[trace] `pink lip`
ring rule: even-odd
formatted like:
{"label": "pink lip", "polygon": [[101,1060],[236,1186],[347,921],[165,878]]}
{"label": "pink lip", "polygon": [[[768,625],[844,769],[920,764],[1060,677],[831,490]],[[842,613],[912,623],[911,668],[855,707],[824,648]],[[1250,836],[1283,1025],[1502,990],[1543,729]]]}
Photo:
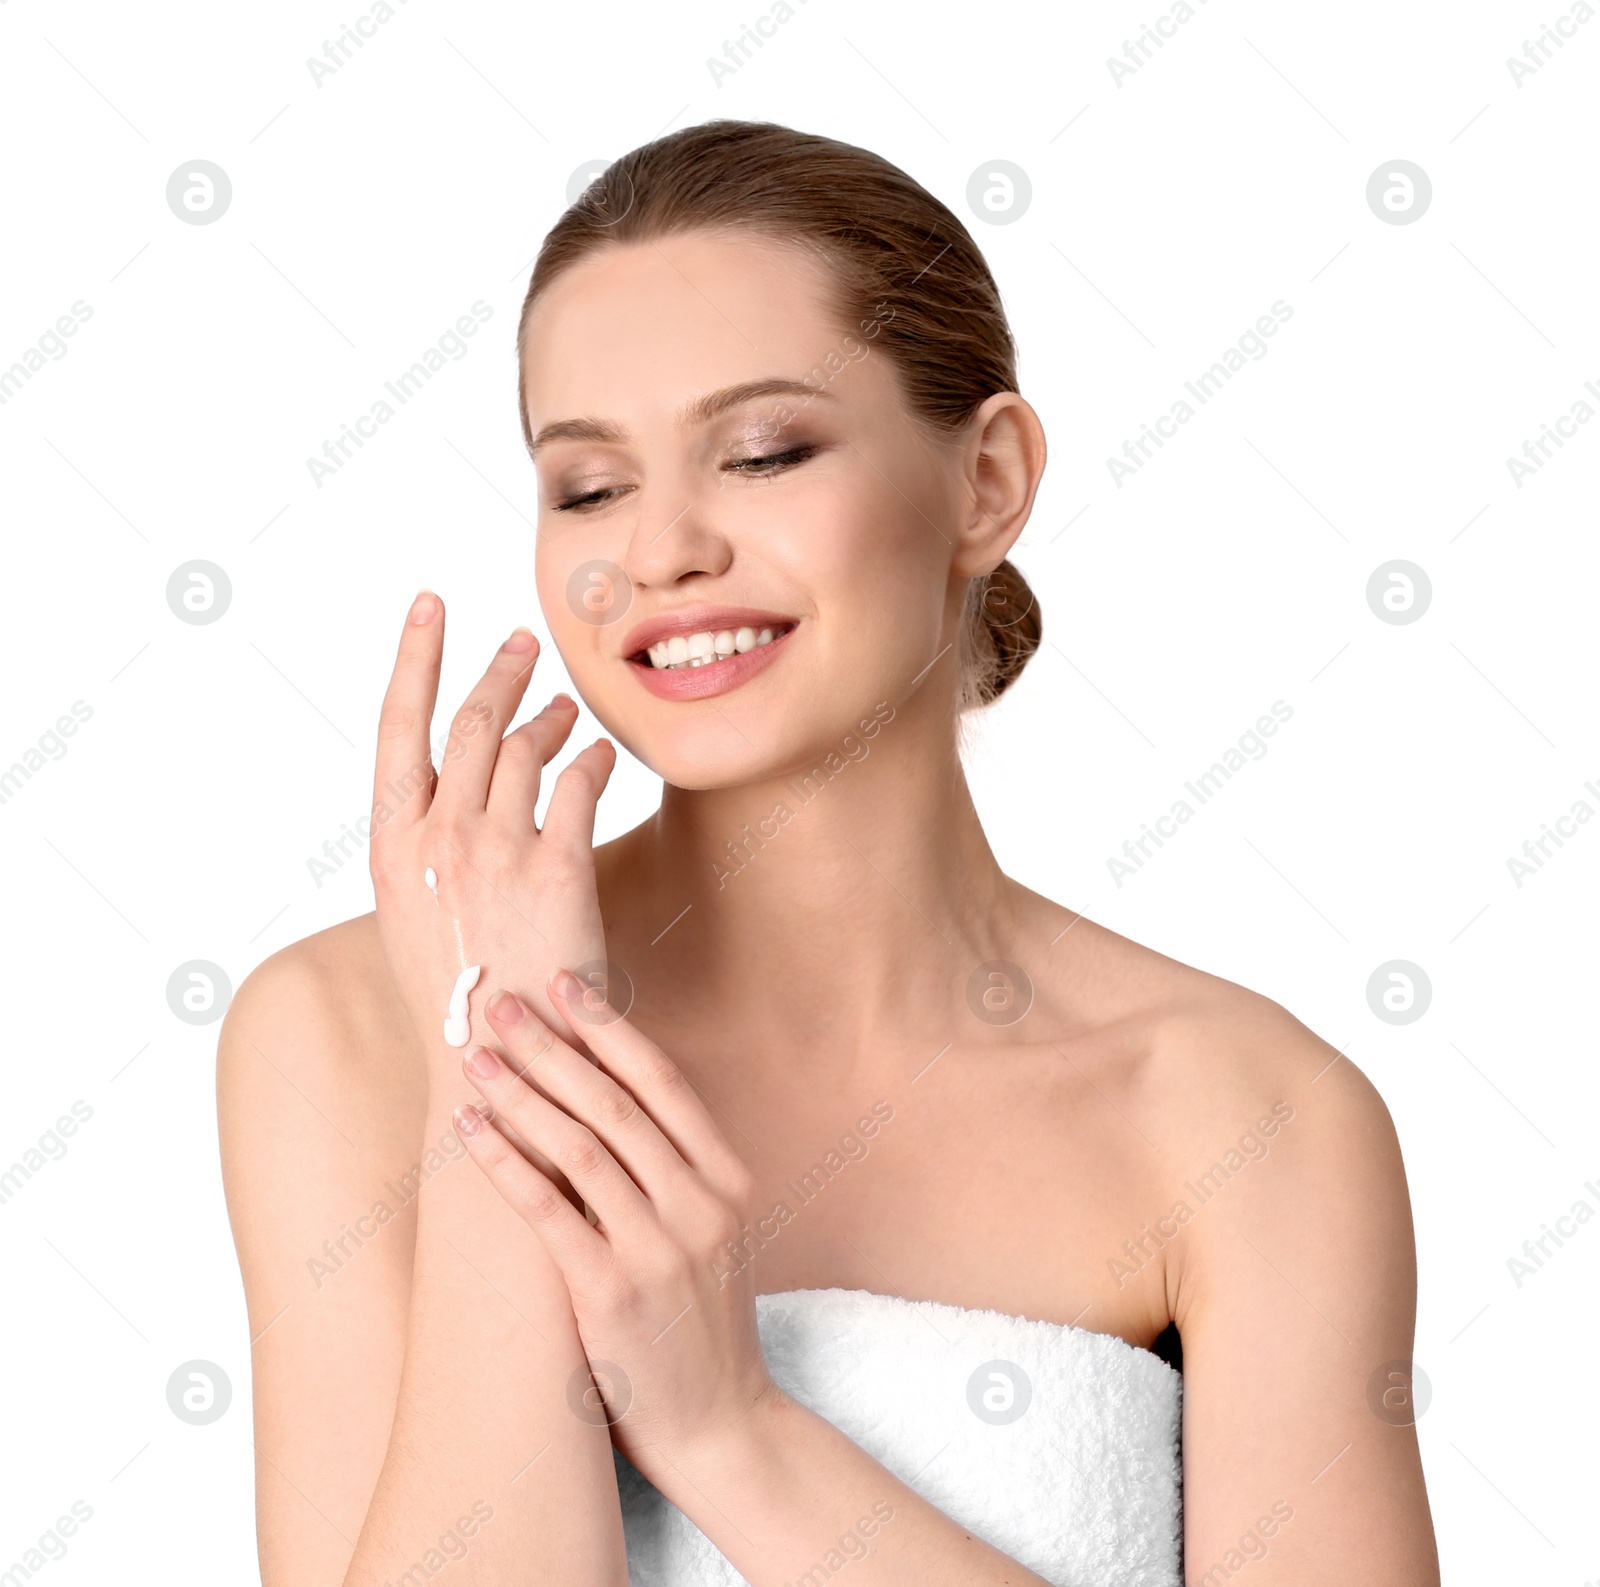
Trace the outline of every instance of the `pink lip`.
{"label": "pink lip", "polygon": [[660,640],[702,632],[718,633],[748,626],[758,631],[764,627],[794,626],[794,618],[758,609],[726,607],[701,604],[683,608],[642,621],[627,633],[623,641],[622,654],[625,659],[641,654]]}
{"label": "pink lip", "polygon": [[[682,701],[704,699],[723,694],[743,685],[772,663],[798,630],[797,626],[763,646],[695,667],[676,669],[657,669],[647,660],[641,663],[630,659],[626,662],[644,687],[659,698]],[[688,630],[679,629],[674,632],[705,632],[707,625],[702,624]],[[668,635],[656,630],[649,643]],[[745,618],[733,626],[754,626]]]}

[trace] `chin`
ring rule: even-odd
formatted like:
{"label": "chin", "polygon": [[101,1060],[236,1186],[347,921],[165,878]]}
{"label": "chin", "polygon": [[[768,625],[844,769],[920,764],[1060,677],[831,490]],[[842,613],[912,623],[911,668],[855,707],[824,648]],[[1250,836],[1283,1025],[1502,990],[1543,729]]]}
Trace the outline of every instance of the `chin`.
{"label": "chin", "polygon": [[625,726],[620,723],[613,735],[633,755],[670,786],[688,791],[703,791],[744,786],[778,778],[806,757],[805,741],[790,730],[778,737],[768,729],[784,717],[780,706],[767,721],[753,720],[754,713],[742,712],[737,715],[705,705],[665,722],[653,711],[654,721],[641,722],[636,711]]}

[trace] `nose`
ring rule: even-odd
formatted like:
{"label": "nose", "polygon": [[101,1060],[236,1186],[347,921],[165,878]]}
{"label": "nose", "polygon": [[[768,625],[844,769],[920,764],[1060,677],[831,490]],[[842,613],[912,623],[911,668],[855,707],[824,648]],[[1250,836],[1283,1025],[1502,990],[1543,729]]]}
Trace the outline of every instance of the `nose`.
{"label": "nose", "polygon": [[702,489],[684,482],[669,489],[643,490],[638,519],[629,540],[622,567],[634,585],[668,591],[698,576],[715,577],[727,571],[733,559],[733,545],[717,526],[714,502],[703,499]]}

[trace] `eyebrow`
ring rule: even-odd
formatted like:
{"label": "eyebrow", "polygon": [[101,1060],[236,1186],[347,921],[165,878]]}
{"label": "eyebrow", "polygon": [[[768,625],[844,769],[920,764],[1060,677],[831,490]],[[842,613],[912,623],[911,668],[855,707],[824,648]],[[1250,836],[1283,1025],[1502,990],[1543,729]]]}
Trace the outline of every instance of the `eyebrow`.
{"label": "eyebrow", "polygon": [[[679,412],[678,423],[683,428],[705,423],[734,407],[762,397],[777,396],[823,397],[833,400],[832,393],[802,381],[781,377],[770,377],[734,385],[690,400]],[[627,439],[626,431],[610,421],[594,418],[576,418],[552,422],[542,427],[529,448],[534,455],[548,443],[559,440],[582,440],[604,443],[620,443]]]}

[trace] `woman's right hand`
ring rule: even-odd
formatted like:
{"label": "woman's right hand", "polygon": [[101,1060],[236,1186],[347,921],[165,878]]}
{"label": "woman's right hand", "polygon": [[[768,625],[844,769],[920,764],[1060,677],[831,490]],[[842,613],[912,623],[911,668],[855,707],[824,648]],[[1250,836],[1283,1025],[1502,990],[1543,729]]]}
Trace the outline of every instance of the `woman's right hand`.
{"label": "woman's right hand", "polygon": [[[423,591],[408,614],[379,724],[370,853],[380,935],[391,972],[427,1053],[430,1082],[442,1101],[463,1100],[459,1048],[446,1042],[444,1026],[457,975],[465,966],[481,966],[480,978],[468,998],[471,1042],[495,1041],[482,1009],[498,989],[514,990],[566,1037],[578,1036],[547,996],[546,982],[558,969],[599,970],[606,958],[592,848],[596,804],[615,764],[615,748],[604,738],[582,751],[557,778],[542,829],[534,821],[542,770],[566,742],[577,719],[578,706],[563,694],[515,732],[501,736],[527,690],[539,646],[530,630],[519,628],[503,645],[453,720],[438,772],[431,763],[430,732],[442,661],[445,607],[437,595]],[[424,878],[429,867],[437,874],[437,899]]]}

